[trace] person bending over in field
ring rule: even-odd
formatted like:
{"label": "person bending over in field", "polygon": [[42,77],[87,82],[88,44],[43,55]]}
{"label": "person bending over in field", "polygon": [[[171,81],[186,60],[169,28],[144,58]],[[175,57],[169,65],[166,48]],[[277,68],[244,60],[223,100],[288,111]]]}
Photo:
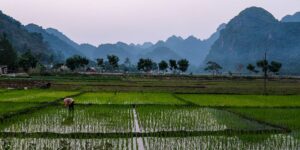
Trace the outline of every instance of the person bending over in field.
{"label": "person bending over in field", "polygon": [[64,101],[64,106],[68,108],[70,110],[74,110],[74,102],[75,102],[73,98],[65,98]]}

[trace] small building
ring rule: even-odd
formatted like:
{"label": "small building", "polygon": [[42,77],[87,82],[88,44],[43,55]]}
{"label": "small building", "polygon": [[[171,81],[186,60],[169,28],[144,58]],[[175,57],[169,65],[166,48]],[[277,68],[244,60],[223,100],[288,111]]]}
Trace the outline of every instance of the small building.
{"label": "small building", "polygon": [[0,66],[0,75],[5,74],[9,73],[8,72],[8,67],[6,66]]}

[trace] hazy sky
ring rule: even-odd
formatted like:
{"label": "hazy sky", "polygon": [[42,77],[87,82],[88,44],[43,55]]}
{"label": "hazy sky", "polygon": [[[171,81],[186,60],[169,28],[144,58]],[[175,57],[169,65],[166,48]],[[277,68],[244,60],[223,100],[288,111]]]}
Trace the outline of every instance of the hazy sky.
{"label": "hazy sky", "polygon": [[172,35],[177,35],[185,38],[191,34],[201,39],[208,38],[222,22],[227,22],[245,8],[252,6],[257,6],[265,8],[279,19],[288,14],[293,14],[300,10],[300,0],[0,0],[0,9],[5,13],[20,21],[24,24],[33,23],[43,26],[45,28],[50,27],[57,28],[75,41],[81,43],[91,43],[95,45],[102,43],[122,41],[130,43],[141,43],[147,41],[156,42],[157,40],[164,39]]}

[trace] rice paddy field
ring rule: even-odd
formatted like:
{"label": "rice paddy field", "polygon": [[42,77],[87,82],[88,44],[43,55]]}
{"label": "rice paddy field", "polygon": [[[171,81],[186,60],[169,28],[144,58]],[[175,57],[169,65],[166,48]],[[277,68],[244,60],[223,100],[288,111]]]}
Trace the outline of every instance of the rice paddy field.
{"label": "rice paddy field", "polygon": [[[74,150],[174,150],[200,150],[204,149],[213,150],[260,150],[264,149],[271,150],[300,150],[300,95],[270,95],[266,96],[257,94],[242,95],[224,94],[181,94],[176,92],[112,91],[92,91],[47,89],[11,90],[1,89],[0,94],[0,150]],[[69,110],[62,105],[64,97],[71,97],[75,99],[75,110]]]}

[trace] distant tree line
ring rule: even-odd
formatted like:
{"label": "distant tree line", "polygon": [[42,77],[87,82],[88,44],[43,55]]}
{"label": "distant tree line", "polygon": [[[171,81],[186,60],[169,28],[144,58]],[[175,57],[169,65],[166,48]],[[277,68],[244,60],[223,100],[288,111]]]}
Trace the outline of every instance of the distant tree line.
{"label": "distant tree line", "polygon": [[[132,64],[129,58],[125,59],[124,63],[120,64],[119,62],[120,60],[118,56],[114,55],[107,55],[106,59],[102,58],[100,58],[96,59],[96,65],[99,71],[102,72],[142,72],[146,73],[157,72],[165,73],[169,70],[173,73],[185,73],[188,69],[189,65],[189,61],[185,59],[181,59],[177,61],[172,59],[167,62],[167,61],[163,60],[158,63],[154,62],[152,59],[148,58],[140,58],[136,65]],[[73,56],[67,59],[65,65],[72,71],[74,71],[79,68],[85,68],[91,61],[90,62],[87,58],[76,55]],[[55,64],[56,68],[63,66],[63,64]]]}
{"label": "distant tree line", "polygon": [[[256,66],[252,64],[248,64],[247,66],[247,70],[248,70],[250,74],[253,73],[258,74],[260,71],[256,69],[259,68],[263,74],[267,76],[267,75],[271,73],[277,75],[278,75],[282,67],[282,64],[279,62],[275,61],[271,61],[271,63],[269,63],[269,61],[265,59],[264,60],[260,60],[256,62]],[[220,65],[216,62],[212,61],[208,61],[206,64],[207,66],[203,69],[206,71],[210,72],[214,75],[220,74],[220,70],[222,70],[223,69],[221,65]]]}

